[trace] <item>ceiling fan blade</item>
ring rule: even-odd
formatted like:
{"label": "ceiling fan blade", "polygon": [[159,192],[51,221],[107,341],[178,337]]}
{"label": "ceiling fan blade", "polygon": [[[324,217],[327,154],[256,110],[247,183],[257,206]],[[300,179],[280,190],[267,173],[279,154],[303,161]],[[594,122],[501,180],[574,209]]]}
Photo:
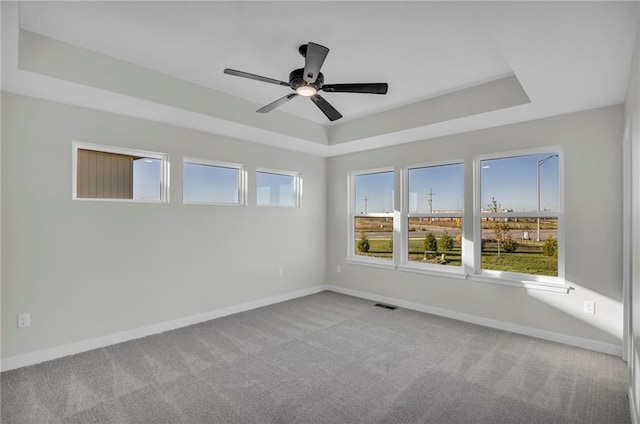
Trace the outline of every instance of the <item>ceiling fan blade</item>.
{"label": "ceiling fan blade", "polygon": [[224,69],[224,73],[230,75],[264,82],[290,87],[292,86],[289,83],[282,81],[274,79],[253,74],[249,73],[228,68]]}
{"label": "ceiling fan blade", "polygon": [[330,104],[322,97],[316,94],[310,97],[310,98],[327,117],[330,121],[334,121],[342,118],[342,115]]}
{"label": "ceiling fan blade", "polygon": [[292,93],[279,99],[257,110],[258,113],[265,113],[269,112],[274,109],[287,102],[298,95],[297,93]]}
{"label": "ceiling fan blade", "polygon": [[329,49],[321,45],[309,42],[306,50],[304,74],[303,78],[308,83],[314,83],[316,80],[323,64],[329,51]]}
{"label": "ceiling fan blade", "polygon": [[321,90],[328,92],[337,92],[356,93],[379,94],[386,94],[388,90],[388,83],[349,83],[347,84],[326,84],[322,86]]}

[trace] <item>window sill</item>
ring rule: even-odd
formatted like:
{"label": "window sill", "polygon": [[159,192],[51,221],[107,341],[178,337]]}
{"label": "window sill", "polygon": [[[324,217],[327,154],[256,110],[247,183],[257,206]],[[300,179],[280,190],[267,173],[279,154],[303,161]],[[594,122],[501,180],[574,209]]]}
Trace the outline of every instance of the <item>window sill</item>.
{"label": "window sill", "polygon": [[471,275],[470,278],[472,281],[484,283],[495,284],[506,286],[537,290],[547,291],[559,293],[568,294],[572,287],[568,286],[563,283],[540,282],[534,281],[513,280],[479,275]]}
{"label": "window sill", "polygon": [[397,266],[391,261],[386,260],[364,259],[353,257],[349,257],[345,258],[345,262],[350,264],[367,266],[384,269],[395,270]]}
{"label": "window sill", "polygon": [[451,269],[445,269],[446,265],[442,265],[436,269],[437,266],[432,267],[428,267],[416,265],[405,264],[398,266],[399,271],[418,273],[427,275],[431,275],[444,277],[464,280],[467,279],[467,274],[463,272],[461,267],[448,267]]}
{"label": "window sill", "polygon": [[72,199],[73,201],[88,202],[101,202],[124,203],[135,203],[158,204],[165,204],[170,203],[166,200],[157,200],[151,199],[147,200],[141,199],[132,199],[110,198],[85,198],[73,197]]}

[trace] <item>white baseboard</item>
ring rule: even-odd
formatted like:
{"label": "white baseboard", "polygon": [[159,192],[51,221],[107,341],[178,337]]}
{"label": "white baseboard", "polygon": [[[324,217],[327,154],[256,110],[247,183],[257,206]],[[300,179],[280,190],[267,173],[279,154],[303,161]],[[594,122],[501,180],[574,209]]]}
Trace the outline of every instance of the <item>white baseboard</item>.
{"label": "white baseboard", "polygon": [[108,335],[78,342],[6,358],[1,361],[0,369],[6,371],[40,363],[58,358],[83,352],[171,330],[254,309],[317,293],[328,289],[326,285],[320,285],[311,288],[299,290],[224,308],[190,316]]}
{"label": "white baseboard", "polygon": [[355,290],[333,285],[328,285],[327,290],[370,300],[398,306],[404,308],[440,316],[506,331],[582,348],[612,355],[618,356],[622,356],[622,346],[592,340],[510,323],[435,307],[421,304],[361,291]]}
{"label": "white baseboard", "polygon": [[[6,358],[1,361],[0,367],[1,371],[7,371],[119,343],[144,337],[155,334],[262,307],[313,294],[326,290],[384,303],[396,305],[400,307],[520,334],[618,356],[622,354],[621,346],[596,341],[514,324],[416,303],[366,292],[346,288],[333,285],[318,285],[310,288],[282,294],[191,316],[138,328],[69,344]],[[630,395],[630,402],[633,414],[638,410]],[[635,424],[640,424],[636,422],[635,415],[632,415]]]}

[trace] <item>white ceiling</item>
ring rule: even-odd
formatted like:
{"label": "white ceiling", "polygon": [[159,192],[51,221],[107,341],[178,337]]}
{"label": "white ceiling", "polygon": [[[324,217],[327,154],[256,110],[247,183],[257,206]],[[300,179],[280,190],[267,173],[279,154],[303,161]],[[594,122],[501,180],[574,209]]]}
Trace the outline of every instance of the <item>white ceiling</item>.
{"label": "white ceiling", "polygon": [[[3,38],[18,40],[7,32],[19,28],[153,70],[253,102],[257,108],[291,92],[288,88],[225,75],[222,71],[228,67],[287,81],[289,71],[303,66],[304,60],[297,52],[298,45],[311,41],[327,46],[331,50],[322,69],[326,83],[359,82],[389,82],[389,93],[385,96],[326,92],[323,96],[345,116],[332,125],[308,99],[296,98],[279,109],[315,124],[337,127],[375,113],[382,117],[397,108],[515,74],[531,103],[467,117],[358,138],[331,147],[331,130],[326,144],[319,149],[306,149],[309,143],[297,144],[296,136],[285,146],[327,156],[452,133],[620,103],[624,100],[638,20],[637,2],[512,2],[308,2],[219,2],[215,1],[183,2],[151,1],[135,2],[21,2],[19,12],[3,3]],[[82,93],[67,101],[61,91],[69,91],[69,81],[51,81],[42,82],[42,97],[104,110],[106,103],[97,89],[82,87]],[[268,130],[269,136],[250,122],[226,122],[226,135],[272,144],[280,131]],[[8,61],[16,67],[3,65],[3,90],[39,96],[32,83],[25,87],[28,78],[13,59]],[[179,119],[163,117],[165,121],[214,132],[221,117],[194,116],[191,123],[183,110]],[[109,107],[112,112],[130,114],[124,101]],[[3,61],[8,50],[18,51],[16,46],[3,45]]]}

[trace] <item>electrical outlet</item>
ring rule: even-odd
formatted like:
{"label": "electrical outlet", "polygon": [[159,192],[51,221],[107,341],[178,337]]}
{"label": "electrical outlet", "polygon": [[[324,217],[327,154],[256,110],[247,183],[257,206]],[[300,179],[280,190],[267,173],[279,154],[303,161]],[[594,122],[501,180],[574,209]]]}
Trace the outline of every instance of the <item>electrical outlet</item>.
{"label": "electrical outlet", "polygon": [[278,270],[278,275],[279,277],[283,277],[284,273],[284,271],[283,267],[279,267]]}
{"label": "electrical outlet", "polygon": [[584,301],[584,312],[590,314],[595,314],[595,302],[593,301]]}
{"label": "electrical outlet", "polygon": [[336,272],[339,273],[341,272],[341,265],[337,265]]}
{"label": "electrical outlet", "polygon": [[30,315],[29,313],[25,313],[23,314],[19,314],[17,317],[17,327],[20,328],[25,328],[30,326]]}

